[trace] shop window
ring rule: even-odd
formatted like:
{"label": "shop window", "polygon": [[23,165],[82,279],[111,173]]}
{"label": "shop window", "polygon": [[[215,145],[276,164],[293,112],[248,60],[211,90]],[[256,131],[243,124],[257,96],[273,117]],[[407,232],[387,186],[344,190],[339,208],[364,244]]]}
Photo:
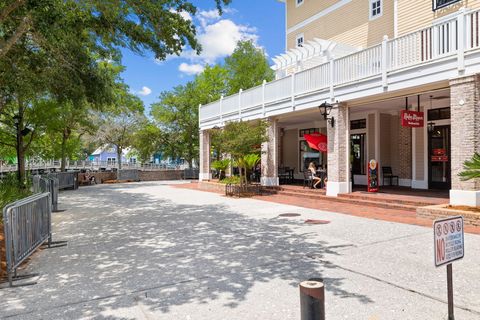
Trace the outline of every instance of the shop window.
{"label": "shop window", "polygon": [[444,107],[446,108],[441,108],[428,110],[428,121],[442,120],[446,119],[450,119],[450,107]]}
{"label": "shop window", "polygon": [[307,129],[303,129],[299,130],[299,137],[302,138],[303,138],[305,133],[306,134],[321,133],[320,132],[319,128],[309,128]]}
{"label": "shop window", "polygon": [[441,8],[445,7],[460,1],[461,0],[433,0],[433,9],[434,11]]}
{"label": "shop window", "polygon": [[367,128],[366,127],[366,119],[361,119],[357,120],[352,120],[350,123],[350,130],[363,129]]}
{"label": "shop window", "polygon": [[350,136],[351,148],[351,159],[350,159],[352,167],[352,174],[361,175],[365,175],[366,165],[365,148],[365,144],[366,134],[354,134]]}
{"label": "shop window", "polygon": [[316,167],[318,168],[323,165],[323,159],[320,152],[317,150],[310,148],[306,140],[301,140],[300,142],[299,140],[300,152],[299,151],[300,159],[300,171],[302,172],[307,169],[310,163],[311,162],[315,163]]}

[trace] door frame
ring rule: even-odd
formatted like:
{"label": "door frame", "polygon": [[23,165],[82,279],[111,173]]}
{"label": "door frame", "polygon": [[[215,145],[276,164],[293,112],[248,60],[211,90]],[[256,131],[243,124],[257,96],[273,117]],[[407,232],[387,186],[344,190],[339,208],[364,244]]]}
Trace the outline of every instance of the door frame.
{"label": "door frame", "polygon": [[447,166],[448,170],[447,177],[447,182],[432,182],[432,163],[431,159],[432,151],[431,137],[432,133],[427,131],[427,141],[428,147],[427,145],[428,168],[428,189],[447,190],[451,188],[451,125],[449,124],[440,123],[437,125],[435,125],[435,128],[448,128],[448,138],[447,153],[448,159]]}

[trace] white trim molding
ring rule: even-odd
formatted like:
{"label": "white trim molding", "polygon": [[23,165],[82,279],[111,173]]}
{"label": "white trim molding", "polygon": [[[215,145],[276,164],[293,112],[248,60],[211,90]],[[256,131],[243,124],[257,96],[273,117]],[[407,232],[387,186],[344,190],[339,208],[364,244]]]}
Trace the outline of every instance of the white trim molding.
{"label": "white trim molding", "polygon": [[[383,0],[369,0],[369,21],[374,20],[383,16],[383,11],[384,7],[383,4]],[[374,7],[373,9],[374,4],[376,6],[375,10],[378,10],[379,8],[379,13],[375,14],[373,14]]]}
{"label": "white trim molding", "polygon": [[411,185],[412,189],[428,189],[428,180],[412,180],[412,181]]}

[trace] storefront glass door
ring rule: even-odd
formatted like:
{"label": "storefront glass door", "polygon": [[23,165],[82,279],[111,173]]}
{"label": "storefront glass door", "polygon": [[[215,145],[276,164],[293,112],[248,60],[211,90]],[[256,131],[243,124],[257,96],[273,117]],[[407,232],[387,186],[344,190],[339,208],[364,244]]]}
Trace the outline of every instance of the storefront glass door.
{"label": "storefront glass door", "polygon": [[435,126],[433,130],[429,134],[429,189],[450,189],[451,182],[450,165],[450,126]]}

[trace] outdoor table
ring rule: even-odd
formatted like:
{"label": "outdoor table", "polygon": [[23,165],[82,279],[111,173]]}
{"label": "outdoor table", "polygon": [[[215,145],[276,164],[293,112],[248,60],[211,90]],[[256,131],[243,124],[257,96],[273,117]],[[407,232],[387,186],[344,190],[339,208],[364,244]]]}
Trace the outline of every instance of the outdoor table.
{"label": "outdoor table", "polygon": [[316,175],[321,179],[320,186],[320,188],[324,188],[325,186],[325,178],[327,177],[327,173],[326,170],[322,169],[320,169],[316,171]]}

